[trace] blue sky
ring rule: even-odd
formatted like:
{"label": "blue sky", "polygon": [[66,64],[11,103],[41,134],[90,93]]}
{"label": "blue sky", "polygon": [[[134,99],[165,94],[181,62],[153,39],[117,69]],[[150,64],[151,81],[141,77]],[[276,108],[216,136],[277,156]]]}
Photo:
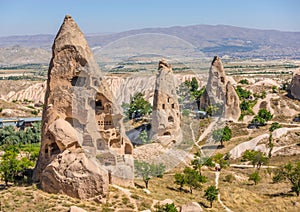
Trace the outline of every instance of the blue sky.
{"label": "blue sky", "polygon": [[118,32],[133,29],[152,27],[162,27],[180,25],[207,24],[214,25],[221,24],[262,29],[274,29],[286,31],[300,31],[300,0],[212,0],[214,1],[195,0],[93,0],[0,0],[0,36],[26,34],[55,34],[61,24],[65,14],[71,14],[84,33]]}

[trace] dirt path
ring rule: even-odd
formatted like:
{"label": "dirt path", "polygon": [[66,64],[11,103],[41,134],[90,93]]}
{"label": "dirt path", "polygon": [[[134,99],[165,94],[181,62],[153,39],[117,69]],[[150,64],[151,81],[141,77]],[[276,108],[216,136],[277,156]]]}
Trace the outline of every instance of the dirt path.
{"label": "dirt path", "polygon": [[[220,192],[218,194],[218,200],[222,207],[228,212],[232,212],[232,210],[231,210],[223,203],[221,199]],[[216,171],[215,174],[216,175],[215,180],[215,185],[217,189],[218,187],[219,178],[220,172],[218,171]]]}
{"label": "dirt path", "polygon": [[197,144],[203,140],[212,130],[215,125],[219,119],[217,118],[213,120],[214,121],[209,124],[209,125],[200,136],[197,142],[196,142]]}

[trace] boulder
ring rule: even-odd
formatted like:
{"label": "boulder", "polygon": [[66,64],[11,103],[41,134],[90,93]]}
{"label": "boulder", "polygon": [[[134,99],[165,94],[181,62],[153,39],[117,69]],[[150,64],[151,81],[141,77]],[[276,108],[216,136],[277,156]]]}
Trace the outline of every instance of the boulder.
{"label": "boulder", "polygon": [[203,211],[203,210],[200,205],[196,202],[190,202],[192,203],[188,203],[186,204],[181,206],[181,212],[199,212]]}
{"label": "boulder", "polygon": [[87,211],[79,207],[75,206],[71,206],[69,210],[69,212],[87,212]]}

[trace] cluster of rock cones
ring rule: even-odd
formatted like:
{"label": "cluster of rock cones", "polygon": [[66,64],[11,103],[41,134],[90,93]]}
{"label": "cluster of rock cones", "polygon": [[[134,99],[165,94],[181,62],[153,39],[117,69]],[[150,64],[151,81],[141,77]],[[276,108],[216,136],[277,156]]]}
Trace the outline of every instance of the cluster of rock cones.
{"label": "cluster of rock cones", "polygon": [[[66,16],[62,25],[55,39],[52,50],[52,57],[49,68],[42,127],[42,138],[41,149],[36,167],[34,171],[34,179],[39,182],[43,190],[54,193],[63,193],[73,197],[99,201],[106,195],[109,182],[133,187],[133,146],[125,134],[122,123],[122,116],[119,108],[114,102],[112,93],[107,85],[102,79],[101,73],[82,32],[70,16]],[[153,114],[151,135],[154,140],[166,145],[170,143],[177,143],[181,141],[180,120],[180,114],[173,74],[171,66],[163,60],[159,62],[159,70],[156,80],[153,107]],[[203,107],[211,104],[224,103],[224,114],[227,119],[236,120],[240,115],[239,100],[232,85],[226,78],[220,58],[215,57],[212,63],[208,83],[202,99]]]}

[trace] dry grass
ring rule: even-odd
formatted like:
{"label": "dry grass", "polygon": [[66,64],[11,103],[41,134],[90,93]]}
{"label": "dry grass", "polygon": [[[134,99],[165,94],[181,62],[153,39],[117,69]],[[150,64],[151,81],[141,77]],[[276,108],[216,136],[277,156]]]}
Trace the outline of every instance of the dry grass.
{"label": "dry grass", "polygon": [[5,189],[0,190],[0,207],[1,205],[0,211],[7,212],[16,211],[20,212],[24,211],[60,211],[64,212],[69,210],[70,206],[74,205],[82,208],[88,211],[101,211],[101,205],[94,202],[89,202],[76,199],[65,195],[49,194],[37,189],[35,185],[26,187],[24,186],[17,186],[19,187],[12,186]]}
{"label": "dry grass", "polygon": [[[222,180],[226,174],[231,173],[241,176],[247,177],[255,169],[244,169],[246,170],[238,169],[231,169],[222,171],[219,184],[220,184],[221,199],[225,205],[235,211],[300,211],[300,206],[299,204],[300,198],[289,192],[290,190],[290,185],[287,183],[280,183],[276,184],[272,183],[272,175],[266,170],[260,170],[261,180],[257,185],[253,185],[253,183],[247,180],[243,181],[236,180],[231,183],[225,182]],[[298,202],[298,204],[294,202]]]}

